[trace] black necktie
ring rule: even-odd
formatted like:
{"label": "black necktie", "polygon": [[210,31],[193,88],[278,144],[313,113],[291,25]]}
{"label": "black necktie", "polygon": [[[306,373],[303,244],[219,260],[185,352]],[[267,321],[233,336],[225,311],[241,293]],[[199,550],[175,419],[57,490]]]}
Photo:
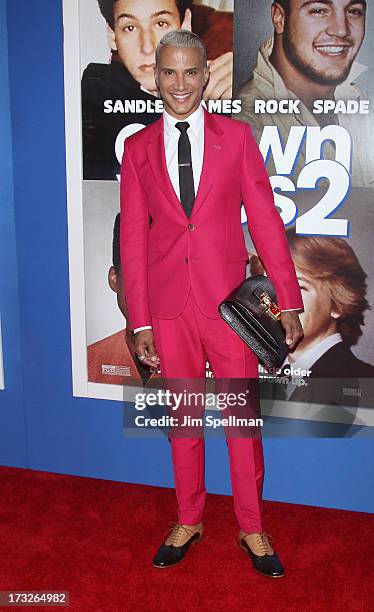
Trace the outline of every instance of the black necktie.
{"label": "black necktie", "polygon": [[190,217],[194,203],[195,197],[193,171],[192,167],[191,148],[190,141],[187,132],[189,126],[189,122],[177,122],[175,126],[180,132],[178,144],[178,160],[179,176],[180,200],[187,217]]}

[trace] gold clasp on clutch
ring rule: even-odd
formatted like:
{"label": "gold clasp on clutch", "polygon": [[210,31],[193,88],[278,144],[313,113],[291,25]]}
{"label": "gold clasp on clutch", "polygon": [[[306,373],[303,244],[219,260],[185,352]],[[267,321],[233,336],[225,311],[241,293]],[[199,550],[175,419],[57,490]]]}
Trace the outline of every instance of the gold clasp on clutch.
{"label": "gold clasp on clutch", "polygon": [[265,306],[267,311],[270,316],[276,320],[280,320],[281,316],[281,311],[266,292],[262,292],[260,296],[260,302]]}

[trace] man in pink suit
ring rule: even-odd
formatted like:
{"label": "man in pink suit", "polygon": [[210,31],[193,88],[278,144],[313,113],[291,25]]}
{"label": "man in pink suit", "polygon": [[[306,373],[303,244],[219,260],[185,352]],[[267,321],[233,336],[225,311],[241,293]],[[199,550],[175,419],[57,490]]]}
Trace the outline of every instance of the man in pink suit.
{"label": "man in pink suit", "polygon": [[[271,188],[261,155],[247,124],[224,117],[207,113],[201,105],[203,90],[209,78],[205,48],[200,38],[184,30],[168,32],[160,41],[156,53],[155,79],[164,103],[163,117],[126,140],[122,164],[121,185],[121,257],[130,324],[135,334],[135,350],[144,364],[159,368],[166,379],[202,380],[205,375],[205,363],[208,358],[215,379],[258,378],[258,359],[221,318],[217,309],[220,302],[245,279],[247,254],[241,223],[241,202],[245,207],[251,236],[275,289],[288,344],[292,350],[303,333],[296,310],[304,308],[282,221],[275,207]],[[227,437],[235,512],[240,526],[239,544],[249,555],[256,569],[267,576],[278,577],[284,574],[283,567],[263,528],[261,504],[264,468],[261,437]],[[155,567],[169,567],[184,559],[191,544],[200,541],[203,531],[202,519],[206,493],[204,479],[204,439],[200,437],[176,437],[170,437],[178,508],[178,521],[159,549],[153,561]]]}

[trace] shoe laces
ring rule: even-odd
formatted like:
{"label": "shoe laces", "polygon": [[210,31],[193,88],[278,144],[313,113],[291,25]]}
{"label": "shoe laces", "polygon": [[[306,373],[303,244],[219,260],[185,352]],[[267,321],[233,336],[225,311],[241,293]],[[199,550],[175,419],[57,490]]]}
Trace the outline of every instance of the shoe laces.
{"label": "shoe laces", "polygon": [[184,525],[177,522],[170,522],[169,524],[170,528],[166,531],[164,535],[168,535],[167,539],[168,539],[171,545],[176,546],[183,531],[185,531],[190,538],[194,535],[194,532],[189,529]]}
{"label": "shoe laces", "polygon": [[[268,544],[269,542],[273,544],[275,540],[274,539],[271,535],[265,532],[260,532],[262,533],[256,534],[256,539],[262,553],[270,555],[269,548]],[[244,536],[244,540],[245,538],[247,536]]]}
{"label": "shoe laces", "polygon": [[261,532],[260,537],[261,537],[261,541],[268,554],[269,554],[269,543],[272,544],[274,543],[274,539],[271,535],[266,533],[267,532]]}

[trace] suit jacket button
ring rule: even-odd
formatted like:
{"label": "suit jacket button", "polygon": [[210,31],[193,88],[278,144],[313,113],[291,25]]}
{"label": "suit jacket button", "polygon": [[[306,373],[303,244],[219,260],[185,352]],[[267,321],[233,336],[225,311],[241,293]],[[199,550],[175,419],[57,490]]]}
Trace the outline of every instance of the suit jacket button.
{"label": "suit jacket button", "polygon": [[195,228],[194,224],[190,223],[189,225],[188,223],[188,229],[191,231],[193,231]]}
{"label": "suit jacket button", "polygon": [[186,263],[188,263],[188,257],[186,257],[185,260]]}

